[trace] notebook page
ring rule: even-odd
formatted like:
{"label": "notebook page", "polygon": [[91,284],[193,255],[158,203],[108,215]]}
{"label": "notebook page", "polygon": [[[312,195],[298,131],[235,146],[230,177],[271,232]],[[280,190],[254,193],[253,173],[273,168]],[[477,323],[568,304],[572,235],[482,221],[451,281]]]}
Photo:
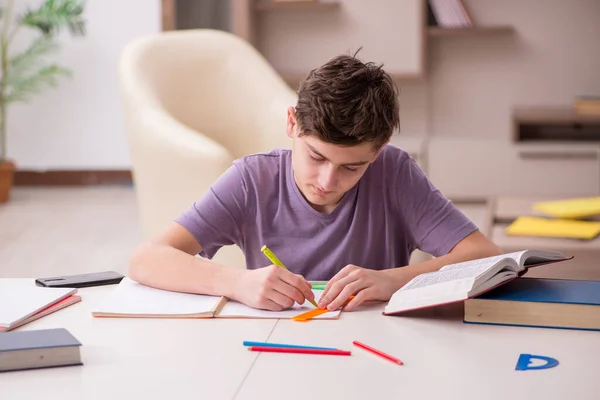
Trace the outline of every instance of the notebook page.
{"label": "notebook page", "polygon": [[48,288],[35,286],[35,284],[27,285],[19,285],[15,284],[13,279],[0,279],[0,326],[8,326],[21,319],[29,316],[64,298],[77,291],[77,289],[71,288]]}
{"label": "notebook page", "polygon": [[[291,309],[280,311],[272,311],[255,309],[238,302],[231,300],[229,300],[225,305],[217,317],[242,318],[266,318],[289,319],[306,312],[315,309],[315,307],[307,301],[302,305],[295,303]],[[313,318],[316,319],[334,319],[339,317],[341,310],[337,310],[335,311],[328,312]],[[319,290],[313,290],[315,297],[315,301],[318,302],[323,291]]]}
{"label": "notebook page", "polygon": [[139,316],[149,315],[166,315],[181,316],[194,314],[207,313],[212,313],[221,299],[219,296],[212,296],[175,292],[153,288],[134,281],[126,276],[113,291],[106,297],[105,301],[94,310],[92,314],[102,313]]}

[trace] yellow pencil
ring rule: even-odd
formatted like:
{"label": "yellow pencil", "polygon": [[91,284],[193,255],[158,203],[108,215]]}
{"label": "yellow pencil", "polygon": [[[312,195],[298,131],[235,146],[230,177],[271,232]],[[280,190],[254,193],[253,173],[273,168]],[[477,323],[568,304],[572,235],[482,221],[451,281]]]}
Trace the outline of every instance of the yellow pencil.
{"label": "yellow pencil", "polygon": [[[265,244],[261,249],[261,250],[265,255],[273,264],[283,268],[287,270],[285,266],[275,255]],[[307,300],[318,309],[318,306],[314,300]]]}

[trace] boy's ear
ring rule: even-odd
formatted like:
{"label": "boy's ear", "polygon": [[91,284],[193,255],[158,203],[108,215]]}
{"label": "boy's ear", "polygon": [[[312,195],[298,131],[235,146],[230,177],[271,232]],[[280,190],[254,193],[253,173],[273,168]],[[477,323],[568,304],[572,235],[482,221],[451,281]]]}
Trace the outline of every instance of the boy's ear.
{"label": "boy's ear", "polygon": [[295,112],[295,108],[290,106],[287,110],[287,114],[286,131],[288,137],[293,138],[294,138],[297,124],[297,121]]}

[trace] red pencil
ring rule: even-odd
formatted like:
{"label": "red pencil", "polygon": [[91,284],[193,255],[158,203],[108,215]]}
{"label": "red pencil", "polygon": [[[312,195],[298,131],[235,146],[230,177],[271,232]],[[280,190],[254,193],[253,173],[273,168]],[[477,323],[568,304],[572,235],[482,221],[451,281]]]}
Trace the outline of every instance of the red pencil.
{"label": "red pencil", "polygon": [[400,365],[404,365],[402,361],[390,355],[384,353],[380,351],[362,343],[357,341],[353,341],[353,344],[364,349],[382,357]]}
{"label": "red pencil", "polygon": [[327,355],[331,355],[350,356],[352,352],[341,350],[325,350],[313,349],[291,348],[263,347],[258,346],[252,346],[247,348],[251,351],[264,352],[286,353],[307,354]]}

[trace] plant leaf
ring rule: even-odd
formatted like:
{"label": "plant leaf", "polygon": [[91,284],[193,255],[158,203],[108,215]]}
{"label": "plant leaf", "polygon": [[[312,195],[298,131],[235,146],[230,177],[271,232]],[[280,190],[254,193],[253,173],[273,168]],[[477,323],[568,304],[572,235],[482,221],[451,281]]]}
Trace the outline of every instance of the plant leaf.
{"label": "plant leaf", "polygon": [[41,68],[36,72],[17,81],[13,82],[7,93],[6,100],[7,103],[20,101],[27,102],[31,96],[38,93],[45,87],[56,87],[60,76],[71,77],[71,71],[56,65],[50,65]]}
{"label": "plant leaf", "polygon": [[85,21],[82,16],[84,8],[82,0],[45,0],[43,4],[37,9],[33,10],[28,10],[20,19],[20,24],[33,28],[38,29],[45,35],[51,35],[58,34],[62,28],[67,28],[72,35],[85,35]]}
{"label": "plant leaf", "polygon": [[8,85],[13,85],[38,66],[40,62],[44,60],[44,58],[58,51],[59,47],[57,43],[49,36],[41,36],[31,42],[31,43],[27,49],[11,58],[8,65],[6,79]]}

